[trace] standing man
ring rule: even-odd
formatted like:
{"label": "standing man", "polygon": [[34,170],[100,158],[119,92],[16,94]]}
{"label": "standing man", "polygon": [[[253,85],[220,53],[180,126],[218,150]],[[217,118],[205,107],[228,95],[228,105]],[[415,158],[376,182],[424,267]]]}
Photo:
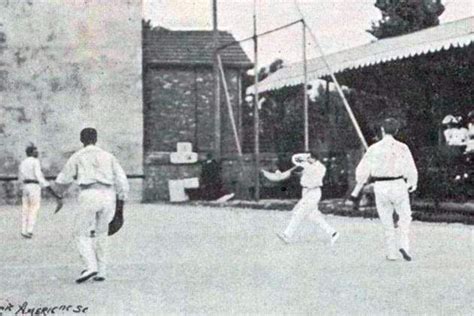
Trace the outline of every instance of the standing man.
{"label": "standing man", "polygon": [[117,207],[121,209],[128,195],[129,187],[126,175],[116,158],[111,154],[96,146],[97,138],[97,131],[93,128],[84,128],[79,135],[84,147],[71,156],[57,178],[56,183],[63,186],[63,190],[76,179],[81,191],[79,195],[79,211],[76,218],[76,225],[74,234],[79,252],[85,264],[85,268],[75,283],[81,283],[93,277],[95,281],[104,281],[106,276],[106,262],[107,248],[108,226],[114,216]]}
{"label": "standing man", "polygon": [[321,198],[321,189],[326,171],[326,167],[317,159],[315,154],[311,153],[305,153],[293,155],[292,160],[294,165],[302,168],[302,175],[300,180],[300,184],[302,187],[302,197],[298,202],[293,209],[293,214],[290,222],[284,232],[276,235],[284,242],[289,244],[296,230],[303,219],[307,218],[321,227],[331,238],[331,245],[333,245],[340,235],[328,224],[319,210],[318,205]]}
{"label": "standing man", "polygon": [[26,154],[27,158],[20,163],[19,170],[19,181],[22,186],[22,211],[21,232],[21,236],[29,239],[33,237],[33,232],[41,202],[41,188],[45,188],[50,193],[61,203],[61,197],[56,194],[51,188],[50,185],[43,175],[38,157],[38,149],[32,144],[26,148]]}
{"label": "standing man", "polygon": [[[417,189],[418,173],[411,152],[407,145],[396,140],[393,135],[397,133],[399,126],[398,121],[393,118],[389,118],[383,121],[381,128],[383,138],[379,141],[369,147],[356,169],[356,179],[358,187],[370,182],[374,182],[374,188],[377,212],[384,228],[385,234],[387,253],[386,258],[390,261],[396,260],[396,249],[395,236],[396,230],[399,234],[399,251],[407,262],[412,260],[409,254],[409,229],[412,218],[409,196],[409,192],[413,192]],[[395,211],[399,216],[398,227],[394,227],[392,215]]]}

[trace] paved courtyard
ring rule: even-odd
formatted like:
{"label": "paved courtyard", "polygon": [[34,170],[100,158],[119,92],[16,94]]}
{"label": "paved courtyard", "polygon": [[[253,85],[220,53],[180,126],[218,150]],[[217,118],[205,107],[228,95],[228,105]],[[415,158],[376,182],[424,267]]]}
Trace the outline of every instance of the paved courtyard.
{"label": "paved courtyard", "polygon": [[75,202],[69,200],[59,214],[53,215],[53,204],[47,204],[42,208],[33,240],[21,239],[19,233],[19,207],[0,206],[0,315],[26,314],[28,308],[47,308],[72,306],[66,314],[81,310],[90,315],[151,315],[172,313],[227,314],[257,313],[262,314],[286,314],[373,315],[377,314],[404,315],[408,314],[469,315],[474,309],[474,268],[473,226],[414,222],[412,226],[412,262],[388,262],[384,260],[382,228],[378,220],[345,217],[327,216],[328,220],[342,235],[333,249],[328,244],[327,237],[307,222],[302,227],[293,245],[283,245],[274,234],[284,228],[291,213],[282,211],[264,211],[233,208],[218,208],[162,204],[126,204],[126,224],[121,232],[110,238],[110,275],[104,283],[90,282],[78,285],[73,282],[82,269],[71,235]]}

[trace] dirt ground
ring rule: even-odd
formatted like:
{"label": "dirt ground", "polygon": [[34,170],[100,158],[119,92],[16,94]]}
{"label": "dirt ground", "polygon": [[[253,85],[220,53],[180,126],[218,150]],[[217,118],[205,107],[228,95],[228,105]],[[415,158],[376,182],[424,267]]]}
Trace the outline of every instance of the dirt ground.
{"label": "dirt ground", "polygon": [[[110,265],[108,278],[104,283],[90,282],[78,285],[73,282],[83,269],[71,235],[74,214],[77,210],[74,201],[68,201],[59,214],[53,215],[53,204],[42,207],[33,240],[21,239],[19,232],[19,208],[14,206],[0,206],[0,315],[28,314],[28,309],[40,309],[44,314],[55,313],[73,314],[77,311],[89,315],[117,315],[196,314],[234,314],[251,313],[266,314],[383,315],[469,315],[474,309],[474,237],[473,226],[414,222],[412,226],[412,262],[387,262],[384,258],[382,228],[378,220],[345,217],[327,216],[327,220],[341,233],[341,237],[333,248],[329,246],[327,236],[309,223],[303,223],[293,245],[284,245],[274,234],[283,229],[289,220],[290,212],[228,208],[223,209],[198,206],[159,204],[126,204],[126,223],[122,231],[110,238]],[[70,304],[69,312],[63,311]]]}

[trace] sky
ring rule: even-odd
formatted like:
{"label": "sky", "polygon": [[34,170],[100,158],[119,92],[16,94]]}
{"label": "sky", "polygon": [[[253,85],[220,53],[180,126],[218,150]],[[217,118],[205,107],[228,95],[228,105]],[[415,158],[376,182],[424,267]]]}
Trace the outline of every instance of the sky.
{"label": "sky", "polygon": [[[319,44],[325,54],[364,44],[376,39],[365,30],[370,29],[372,21],[377,21],[381,16],[380,11],[374,7],[375,0],[257,0],[257,28],[259,33],[299,20],[301,16],[295,5],[297,1],[306,22],[316,36]],[[143,0],[144,19],[151,20],[153,25],[165,27],[174,30],[212,30],[212,0]],[[259,64],[263,66],[269,64],[277,58],[282,58],[286,64],[302,60],[302,26],[298,24],[289,28],[259,39]],[[236,39],[242,39],[253,35],[253,20],[254,0],[218,0],[218,21],[219,29],[230,31]],[[474,0],[443,0],[446,9],[440,18],[442,24],[474,15]],[[308,58],[320,55],[308,33],[307,50]],[[253,61],[253,45],[251,41],[241,45]]]}

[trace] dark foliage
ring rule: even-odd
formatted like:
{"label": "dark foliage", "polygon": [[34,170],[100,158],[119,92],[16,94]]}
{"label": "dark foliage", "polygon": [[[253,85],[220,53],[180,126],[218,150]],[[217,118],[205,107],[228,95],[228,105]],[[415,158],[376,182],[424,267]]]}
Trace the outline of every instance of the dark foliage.
{"label": "dark foliage", "polygon": [[439,17],[444,11],[444,7],[440,0],[376,0],[375,6],[382,12],[382,19],[377,22],[372,24],[372,28],[367,31],[378,39],[386,38],[414,32],[426,28],[439,25]]}

